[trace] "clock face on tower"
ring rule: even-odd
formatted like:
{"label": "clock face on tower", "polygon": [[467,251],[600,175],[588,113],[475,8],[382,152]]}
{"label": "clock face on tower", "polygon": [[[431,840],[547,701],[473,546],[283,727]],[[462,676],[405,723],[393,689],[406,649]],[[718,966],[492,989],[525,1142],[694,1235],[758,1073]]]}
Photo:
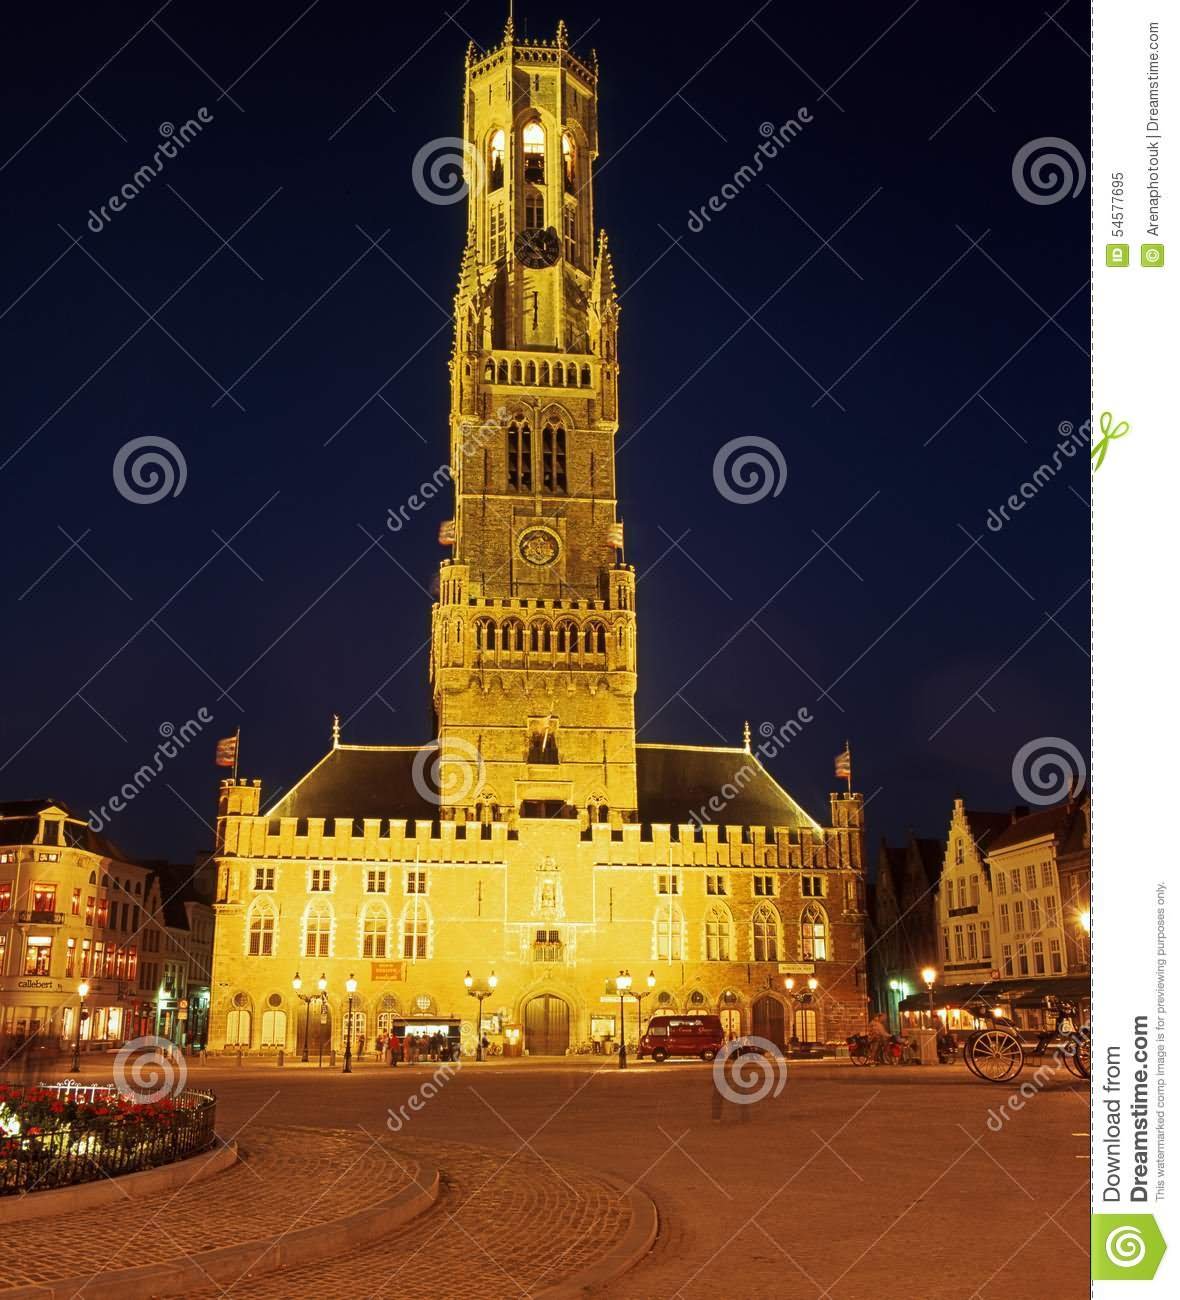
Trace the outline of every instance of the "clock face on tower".
{"label": "clock face on tower", "polygon": [[540,269],[554,265],[560,253],[560,242],[554,229],[551,227],[543,229],[527,229],[520,232],[516,237],[514,244],[515,257],[526,266],[533,269]]}

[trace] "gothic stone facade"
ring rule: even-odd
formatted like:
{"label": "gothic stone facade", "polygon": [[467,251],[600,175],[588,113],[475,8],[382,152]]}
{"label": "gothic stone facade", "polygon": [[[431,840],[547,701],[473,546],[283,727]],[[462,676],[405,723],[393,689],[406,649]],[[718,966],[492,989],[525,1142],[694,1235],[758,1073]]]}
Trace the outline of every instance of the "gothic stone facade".
{"label": "gothic stone facade", "polygon": [[859,794],[833,796],[827,827],[806,814],[748,749],[636,744],[637,626],[635,569],[622,562],[613,452],[619,417],[618,300],[605,233],[594,237],[592,171],[597,151],[597,66],[570,51],[562,24],[553,41],[517,41],[510,23],[496,49],[467,52],[463,132],[475,161],[455,311],[449,446],[456,507],[440,538],[454,550],[441,565],[429,669],[437,739],[428,746],[358,746],[339,743],[282,799],[264,811],[257,782],[224,782],[217,825],[218,913],[210,1036],[213,1047],[293,1048],[305,1014],[291,987],[297,969],[308,990],[324,975],[333,1043],[340,1044],[345,979],[356,976],[355,1029],[371,1038],[398,1015],[475,1016],[462,977],[497,975],[499,985],[485,1007],[496,1025],[521,1025],[526,1050],[547,1053],[620,1028],[605,982],[628,968],[641,992],[651,970],[656,986],[644,1009],[723,1011],[731,1031],[835,1041],[865,1023],[863,810]]}

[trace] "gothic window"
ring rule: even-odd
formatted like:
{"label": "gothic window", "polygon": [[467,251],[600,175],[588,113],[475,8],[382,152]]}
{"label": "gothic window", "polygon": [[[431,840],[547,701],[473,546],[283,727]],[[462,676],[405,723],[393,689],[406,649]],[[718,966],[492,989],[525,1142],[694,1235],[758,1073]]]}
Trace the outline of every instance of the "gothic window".
{"label": "gothic window", "polygon": [[564,428],[559,424],[556,428],[547,424],[543,430],[542,439],[543,465],[543,490],[551,492],[567,492],[566,460],[566,437]]}
{"label": "gothic window", "polygon": [[535,362],[529,361],[526,366],[525,371],[525,383],[531,386],[536,384],[536,367]]}
{"label": "gothic window", "polygon": [[550,382],[550,372],[549,363],[543,361],[540,366],[540,382],[541,386],[549,386]]}
{"label": "gothic window", "polygon": [[544,225],[544,198],[541,191],[529,188],[525,193],[525,229],[541,229]]}
{"label": "gothic window", "polygon": [[666,961],[684,961],[684,921],[683,914],[679,908],[673,905],[662,905],[656,914],[655,923],[655,959]]}
{"label": "gothic window", "polygon": [[552,385],[558,387],[563,386],[564,374],[561,362],[555,362],[553,368]]}
{"label": "gothic window", "polygon": [[506,248],[506,239],[504,206],[500,201],[489,206],[488,225],[488,252],[490,260],[496,261],[501,259],[505,256]]}
{"label": "gothic window", "polygon": [[575,173],[576,151],[573,139],[569,132],[565,132],[561,138],[562,154],[563,177],[565,192],[571,194],[575,193]]}
{"label": "gothic window", "polygon": [[490,138],[488,163],[489,175],[489,190],[494,191],[502,187],[504,179],[504,165],[505,135],[503,129],[497,129]]}
{"label": "gothic window", "polygon": [[412,904],[408,904],[402,914],[401,924],[403,957],[412,960],[428,958],[430,947],[430,913],[424,901],[416,899]]}
{"label": "gothic window", "polygon": [[558,624],[557,633],[557,653],[562,654],[575,654],[578,649],[578,630],[575,623],[568,621],[564,621]]}
{"label": "gothic window", "polygon": [[326,957],[330,955],[332,923],[332,915],[330,907],[325,903],[310,904],[305,914],[305,935],[304,954],[309,957]]}
{"label": "gothic window", "polygon": [[529,648],[532,653],[549,653],[551,645],[550,627],[542,622],[536,622],[530,625],[529,634]]}
{"label": "gothic window", "polygon": [[488,619],[479,619],[475,624],[475,643],[477,651],[493,652],[495,647],[494,623]]}
{"label": "gothic window", "polygon": [[494,383],[496,378],[496,371],[495,362],[489,358],[485,365],[484,372],[484,380],[490,383]]}
{"label": "gothic window", "polygon": [[500,360],[498,368],[497,382],[501,384],[508,384],[508,364],[506,360]]}
{"label": "gothic window", "polygon": [[570,363],[566,368],[566,385],[572,387],[576,387],[578,382],[578,374],[577,367]]}
{"label": "gothic window", "polygon": [[828,959],[828,935],[827,918],[822,908],[814,904],[809,904],[803,911],[800,922],[801,944],[801,956],[803,960],[823,961]]}
{"label": "gothic window", "polygon": [[576,235],[577,219],[577,207],[571,203],[566,203],[564,210],[563,225],[564,247],[564,253],[567,260],[573,262],[577,261],[577,239]]}
{"label": "gothic window", "polygon": [[606,636],[605,627],[599,623],[589,623],[584,630],[583,650],[588,654],[605,654]]}
{"label": "gothic window", "polygon": [[581,385],[584,387],[589,387],[592,381],[590,365],[583,365],[581,373]]}
{"label": "gothic window", "polygon": [[531,432],[528,423],[519,424],[514,421],[509,425],[507,433],[507,454],[508,458],[507,483],[509,491],[532,491]]}
{"label": "gothic window", "polygon": [[512,363],[512,374],[511,379],[512,383],[517,384],[522,382],[523,375],[521,362],[517,360]]}
{"label": "gothic window", "polygon": [[501,651],[507,654],[518,654],[522,652],[524,643],[524,628],[522,623],[515,619],[507,619],[501,627],[500,644]]}
{"label": "gothic window", "polygon": [[252,956],[272,956],[274,951],[276,920],[275,910],[268,900],[258,900],[251,906],[248,928],[248,954]]}
{"label": "gothic window", "polygon": [[525,125],[522,135],[524,162],[524,176],[526,181],[541,184],[545,179],[545,132],[540,122],[532,121]]}
{"label": "gothic window", "polygon": [[780,961],[779,928],[777,914],[767,905],[760,905],[754,912],[752,920],[753,960],[757,962]]}
{"label": "gothic window", "polygon": [[366,906],[362,921],[362,956],[367,959],[381,960],[386,958],[388,950],[389,918],[388,910],[383,903]]}
{"label": "gothic window", "polygon": [[712,961],[731,961],[731,922],[728,914],[723,908],[713,907],[707,913],[705,919],[705,959]]}

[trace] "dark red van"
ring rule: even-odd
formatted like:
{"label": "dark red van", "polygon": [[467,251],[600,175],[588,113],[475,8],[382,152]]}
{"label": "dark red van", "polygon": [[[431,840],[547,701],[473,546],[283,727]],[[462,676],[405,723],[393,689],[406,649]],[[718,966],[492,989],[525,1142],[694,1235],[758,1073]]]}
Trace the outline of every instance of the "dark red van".
{"label": "dark red van", "polygon": [[670,1057],[697,1057],[711,1062],[721,1050],[725,1040],[720,1018],[716,1015],[679,1015],[667,1013],[657,1013],[652,1016],[638,1046],[638,1058],[649,1056],[658,1063]]}

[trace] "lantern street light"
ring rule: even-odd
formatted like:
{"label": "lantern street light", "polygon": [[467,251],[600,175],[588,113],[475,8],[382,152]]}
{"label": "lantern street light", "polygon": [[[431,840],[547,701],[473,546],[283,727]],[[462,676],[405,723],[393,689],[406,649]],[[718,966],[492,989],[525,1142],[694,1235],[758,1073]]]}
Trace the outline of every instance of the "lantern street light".
{"label": "lantern street light", "polygon": [[814,1000],[814,996],[820,986],[817,978],[812,976],[807,979],[807,991],[795,994],[795,979],[788,976],[784,981],[784,988],[787,995],[791,1000],[791,1010],[792,1020],[788,1041],[796,1041],[796,1012],[799,1004],[810,1005]]}
{"label": "lantern street light", "polygon": [[[321,975],[318,982],[318,991],[313,994],[305,994],[301,992],[302,986],[302,980],[297,970],[292,982],[293,988],[296,994],[305,1005],[305,1030],[303,1048],[301,1058],[302,1063],[308,1063],[309,1055],[310,1007],[315,1002],[319,1002],[321,1006],[321,1024],[323,1019],[327,1001],[326,990],[327,982],[325,976]],[[320,1064],[322,1067],[322,1054],[323,1046],[321,1032],[320,1039]]]}
{"label": "lantern street light", "polygon": [[346,1033],[345,1048],[342,1073],[352,1073],[351,1052],[352,1011],[353,997],[357,988],[357,981],[351,973],[346,982],[346,988],[348,996],[346,1023]]}
{"label": "lantern street light", "polygon": [[615,980],[616,988],[619,995],[620,1019],[619,1069],[625,1069],[627,1065],[624,999],[631,987],[632,979],[629,971],[624,970],[619,973]]}
{"label": "lantern street light", "polygon": [[928,966],[921,970],[921,976],[927,987],[928,992],[930,1025],[932,1031],[935,1027],[935,1021],[934,995],[933,990],[937,975],[935,968]]}
{"label": "lantern street light", "polygon": [[464,982],[468,995],[477,999],[477,1022],[476,1061],[483,1062],[482,1007],[483,1000],[492,994],[498,983],[498,979],[493,969],[490,973],[486,981],[476,981],[469,970],[465,973]]}
{"label": "lantern street light", "polygon": [[84,980],[76,987],[80,1001],[76,1026],[72,1068],[73,1072],[80,1072],[80,1037],[82,1022],[88,1015],[85,1009],[85,1000],[90,990],[89,984]]}
{"label": "lantern street light", "polygon": [[631,989],[631,995],[637,1000],[638,1018],[637,1034],[642,1037],[643,1029],[642,1000],[653,991],[657,981],[653,969],[646,978],[646,989],[642,991]]}

